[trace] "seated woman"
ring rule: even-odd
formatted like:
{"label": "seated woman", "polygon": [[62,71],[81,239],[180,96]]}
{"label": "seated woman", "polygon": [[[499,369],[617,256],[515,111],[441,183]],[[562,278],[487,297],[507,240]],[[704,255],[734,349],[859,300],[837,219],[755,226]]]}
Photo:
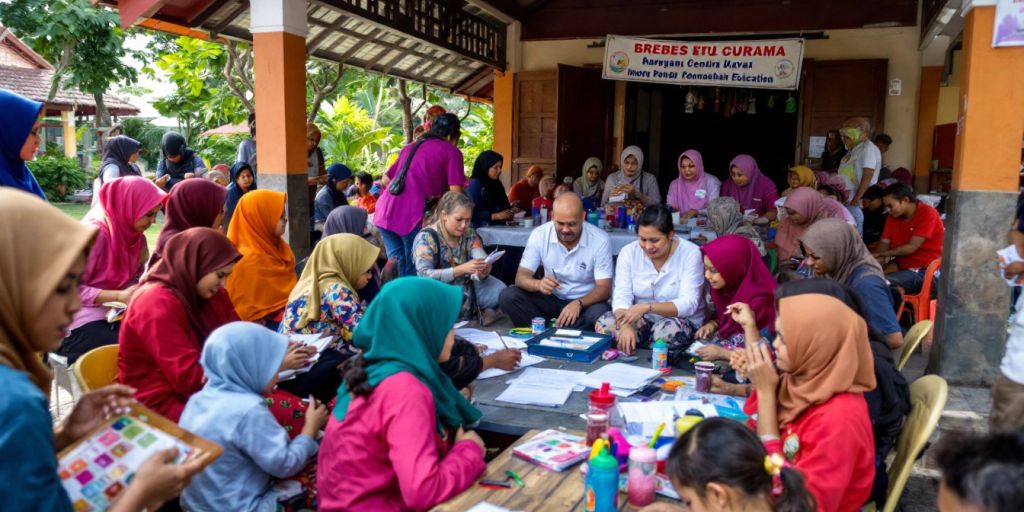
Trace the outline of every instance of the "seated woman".
{"label": "seated woman", "polygon": [[[105,420],[108,413],[116,412],[131,403],[132,388],[121,385],[111,385],[81,395],[63,421],[55,423],[47,406],[52,376],[41,355],[56,350],[71,318],[81,306],[76,285],[85,267],[90,248],[98,233],[94,227],[78,223],[37,196],[5,186],[0,188],[0,216],[4,221],[4,229],[0,233],[0,243],[11,256],[0,259],[0,350],[0,384],[5,392],[0,404],[0,460],[9,462],[0,465],[0,492],[5,493],[3,510],[24,511],[70,511],[74,508],[58,474],[57,453],[94,432]],[[161,450],[141,465],[128,486],[108,510],[112,512],[154,510],[173,497],[205,463],[204,456],[179,464],[174,463],[173,450]]]}
{"label": "seated woman", "polygon": [[146,260],[149,256],[144,233],[155,221],[165,194],[149,180],[139,177],[126,177],[112,180],[101,186],[98,203],[81,222],[97,229],[99,233],[93,246],[78,290],[84,304],[69,326],[70,331],[57,352],[68,358],[68,363],[74,363],[80,356],[97,347],[117,344],[121,322],[110,323],[106,319],[108,308],[102,304],[115,301],[127,304],[136,288]]}
{"label": "seated woman", "polygon": [[[776,325],[777,335],[773,344],[775,356],[767,345],[746,345],[745,359],[740,366],[753,385],[754,391],[743,409],[755,420],[756,430],[769,454],[784,456],[803,475],[820,512],[857,511],[869,499],[875,474],[875,451],[871,422],[864,393],[875,388],[876,382],[866,323],[857,313],[836,297],[818,292],[791,296],[785,289],[803,283],[795,280],[780,287]],[[749,329],[757,329],[753,313],[749,308],[737,305],[737,322]]]}
{"label": "seated woman", "polygon": [[849,198],[849,194],[844,187],[843,182],[847,177],[839,175],[831,179],[827,182],[817,187],[818,192],[824,197],[832,199],[844,205],[850,213],[856,224],[857,229],[859,233],[863,231],[864,219],[864,214],[861,208],[851,206],[846,204]]}
{"label": "seated woman", "polygon": [[601,203],[602,206],[618,206],[626,203],[644,206],[661,203],[661,196],[657,178],[651,173],[643,170],[644,158],[644,153],[638,146],[632,145],[623,149],[620,158],[620,169],[607,177],[606,184]]}
{"label": "seated woman", "polygon": [[[737,349],[743,349],[749,339],[759,340],[768,336],[774,327],[775,312],[774,297],[776,282],[758,254],[753,243],[745,237],[737,235],[725,235],[702,247],[705,277],[709,285],[715,316],[702,325],[695,335],[697,339],[708,340],[708,344],[698,349],[696,354],[704,360],[729,360],[731,353]],[[766,331],[747,333],[734,319],[732,305],[739,303],[747,304],[754,312],[757,325],[767,327]]]}
{"label": "seated woman", "polygon": [[709,202],[719,197],[722,184],[718,178],[705,172],[701,154],[693,148],[682,153],[678,160],[679,177],[671,182],[665,203],[680,212],[680,218],[687,219],[696,216],[700,212],[706,210]]}
{"label": "seated woman", "polygon": [[[367,211],[359,207],[349,206],[342,206],[337,208],[329,215],[324,227],[323,237],[326,237],[342,233],[348,233],[360,236],[381,250],[377,262],[372,269],[373,276],[368,284],[362,289],[358,291],[362,300],[368,305],[378,293],[385,280],[384,270],[388,260],[385,248],[379,234],[368,221]],[[303,263],[297,266],[297,273],[301,275]]]}
{"label": "seated woman", "polygon": [[808,167],[803,165],[797,165],[792,167],[788,171],[787,178],[788,188],[782,192],[781,197],[787,197],[795,190],[801,187],[806,187],[815,188],[819,185],[814,171]]}
{"label": "seated woman", "polygon": [[721,195],[734,198],[746,216],[748,211],[757,217],[756,222],[765,224],[776,219],[777,215],[775,205],[778,195],[777,188],[769,178],[763,175],[753,157],[744,153],[735,157],[730,163],[730,179],[722,185]]}
{"label": "seated woman", "polygon": [[762,258],[767,254],[764,241],[758,231],[742,213],[736,200],[730,197],[720,197],[711,201],[708,206],[708,223],[718,238],[725,235],[741,235],[753,242]]}
{"label": "seated woman", "polygon": [[301,277],[290,294],[279,332],[286,334],[325,334],[336,337],[337,347],[325,349],[311,369],[279,384],[280,388],[302,398],[312,393],[324,402],[331,401],[342,380],[338,367],[355,353],[349,347],[352,340],[352,334],[363,315],[365,306],[358,293],[372,278],[372,270],[380,250],[358,235],[346,234],[328,236],[315,246]]}
{"label": "seated woman", "polygon": [[304,424],[300,435],[291,438],[267,407],[263,396],[273,389],[288,349],[288,338],[251,323],[233,322],[215,330],[203,346],[201,363],[208,380],[203,388],[189,399],[179,422],[182,428],[212,441],[225,448],[220,457],[192,480],[182,493],[181,504],[187,510],[197,512],[222,510],[228,502],[237,510],[277,510],[278,492],[272,487],[276,478],[287,478],[298,474],[314,457],[318,448],[316,438],[329,413],[326,406],[311,397],[310,407],[305,411]]}
{"label": "seated woman", "polygon": [[225,216],[227,189],[209,180],[186,180],[171,190],[164,202],[165,223],[159,234],[156,245],[147,267],[152,267],[159,259],[167,240],[176,234],[193,227],[209,227],[220,229]]}
{"label": "seated woman", "polygon": [[133,297],[126,312],[120,334],[118,358],[118,381],[136,388],[136,398],[143,404],[177,423],[189,397],[203,387],[204,375],[199,362],[202,346],[207,336],[217,327],[238,319],[233,310],[221,307],[231,302],[213,299],[216,295],[226,293],[223,288],[225,280],[241,257],[229,240],[220,232],[211,228],[191,228],[170,238],[164,247],[162,257],[147,273]]}
{"label": "seated woman", "polygon": [[473,202],[462,193],[448,192],[442,198],[437,207],[438,219],[434,224],[423,229],[416,237],[413,244],[413,253],[418,276],[458,285],[465,291],[460,318],[468,319],[480,316],[481,323],[487,325],[496,320],[499,295],[506,285],[498,279],[490,275],[491,265],[484,261],[487,256],[480,239],[469,225],[473,209]]}
{"label": "seated woman", "polygon": [[226,287],[240,319],[260,323],[276,331],[291,292],[296,283],[294,254],[286,241],[282,238],[287,222],[285,206],[286,198],[284,193],[266,190],[257,190],[242,197],[228,230],[228,237],[244,258],[227,280]]}
{"label": "seated woman", "polygon": [[583,174],[573,182],[573,191],[580,196],[584,204],[584,208],[588,211],[598,206],[602,197],[604,188],[604,181],[600,178],[603,171],[603,163],[598,157],[590,157],[583,163]]}
{"label": "seated woman", "polygon": [[118,178],[130,176],[142,176],[141,172],[135,163],[139,157],[140,142],[124,135],[119,135],[106,140],[103,146],[104,151],[97,178],[94,180],[92,188],[93,194],[92,207],[97,207],[99,196],[99,191],[103,184]]}
{"label": "seated woman", "polygon": [[412,277],[399,279],[385,287],[369,309],[354,337],[354,344],[362,353],[347,364],[344,381],[338,392],[338,400],[327,426],[318,459],[317,478],[320,511],[367,510],[381,511],[426,510],[470,488],[484,469],[484,443],[475,432],[462,430],[476,424],[482,414],[463,397],[438,365],[448,360],[454,343],[453,325],[459,314],[462,294],[459,288],[426,278]]}
{"label": "seated woman", "polygon": [[224,232],[228,228],[238,202],[245,193],[256,190],[255,174],[251,166],[245,162],[237,162],[231,167],[230,174],[230,183],[227,188],[228,194],[225,204],[225,216],[223,222]]}
{"label": "seated woman", "polygon": [[311,218],[311,232],[322,232],[324,223],[331,212],[336,208],[349,205],[345,192],[352,180],[352,171],[346,166],[336,162],[327,169],[327,182],[315,195],[314,208]]}
{"label": "seated woman", "polygon": [[534,198],[531,204],[532,209],[540,209],[543,205],[548,210],[549,219],[553,208],[554,190],[556,185],[554,177],[550,176],[543,176],[540,180],[538,185],[539,195]]}
{"label": "seated woman", "polygon": [[616,267],[611,310],[598,319],[594,330],[611,335],[619,350],[629,354],[635,353],[637,347],[648,348],[653,341],[663,338],[669,345],[669,360],[676,360],[683,356],[693,339],[693,335],[703,320],[704,307],[703,280],[700,251],[695,245],[676,236],[669,209],[663,205],[652,205],[644,209],[638,220],[638,240],[627,245],[619,253]]}
{"label": "seated woman", "polygon": [[903,335],[895,314],[892,294],[881,267],[876,259],[871,254],[858,234],[844,222],[837,219],[823,219],[816,222],[799,238],[816,275],[833,279],[850,287],[859,297],[866,310],[866,316],[869,327],[881,334],[888,346],[893,350],[903,345]]}
{"label": "seated woman", "polygon": [[530,208],[535,198],[540,194],[539,187],[540,179],[544,176],[544,172],[539,166],[533,165],[528,168],[524,177],[512,185],[509,191],[508,199],[511,205],[523,209]]}
{"label": "seated woman", "polygon": [[472,227],[477,228],[493,224],[501,224],[512,219],[515,212],[509,202],[503,185],[500,180],[501,170],[503,159],[501,155],[493,151],[488,150],[481,153],[475,161],[466,194],[473,202],[474,206],[473,210]]}
{"label": "seated woman", "polygon": [[807,187],[803,187],[794,191],[785,199],[784,208],[786,216],[781,220],[774,243],[778,250],[780,266],[789,259],[800,259],[804,256],[799,248],[799,239],[803,234],[815,221],[826,218],[838,218],[855,227],[854,219],[843,205],[832,199],[823,197],[815,190]]}

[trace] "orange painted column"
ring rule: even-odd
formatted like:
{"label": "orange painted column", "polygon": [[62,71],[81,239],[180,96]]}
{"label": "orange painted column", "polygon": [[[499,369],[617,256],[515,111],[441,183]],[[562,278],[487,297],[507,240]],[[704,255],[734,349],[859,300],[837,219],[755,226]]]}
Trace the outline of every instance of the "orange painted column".
{"label": "orange painted column", "polygon": [[927,190],[933,157],[934,143],[934,130],[936,123],[940,87],[943,68],[939,66],[926,66],[921,68],[919,98],[916,156],[914,171],[914,184],[918,190]]}
{"label": "orange painted column", "polygon": [[995,251],[1007,245],[1007,231],[1012,224],[1017,198],[1019,162],[1024,124],[1024,47],[992,48],[995,6],[968,5],[964,20],[962,84],[952,186],[947,202],[942,267],[938,285],[938,302],[935,341],[930,354],[929,371],[940,374],[953,384],[987,386],[1000,375],[999,364],[1005,350],[1006,326],[1010,304],[1009,289],[999,274],[996,264]]}
{"label": "orange painted column", "polygon": [[495,71],[493,86],[493,150],[500,154],[504,157],[503,172],[501,178],[507,188],[510,187],[513,154],[514,84],[514,74],[510,72],[503,72]]}
{"label": "orange painted column", "polygon": [[302,259],[310,253],[309,220],[312,209],[308,196],[306,137],[306,77],[305,66],[306,0],[262,0],[251,3],[251,31],[253,35],[253,60],[257,135],[258,187],[288,193],[288,227],[286,236],[297,258]]}

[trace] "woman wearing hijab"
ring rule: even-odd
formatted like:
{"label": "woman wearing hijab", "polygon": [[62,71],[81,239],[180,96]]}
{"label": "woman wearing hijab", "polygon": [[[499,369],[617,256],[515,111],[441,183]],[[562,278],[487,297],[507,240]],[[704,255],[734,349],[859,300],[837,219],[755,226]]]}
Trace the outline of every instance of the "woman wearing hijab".
{"label": "woman wearing hijab", "polygon": [[786,198],[783,208],[787,215],[781,220],[774,243],[778,249],[779,261],[783,262],[792,258],[800,258],[804,256],[799,246],[799,240],[808,227],[818,220],[826,218],[838,218],[855,227],[855,220],[844,206],[833,199],[824,197],[814,189],[803,187],[797,189]]}
{"label": "woman wearing hijab", "polygon": [[69,363],[76,361],[78,357],[95,348],[118,343],[120,322],[109,323],[106,318],[108,309],[104,304],[110,302],[128,304],[149,255],[144,232],[154,223],[166,194],[149,180],[139,177],[125,177],[108,182],[100,188],[98,204],[88,212],[82,223],[97,228],[99,232],[78,288],[83,304],[69,327],[70,332],[64,340],[58,353],[68,358]]}
{"label": "woman wearing hijab", "polygon": [[215,330],[203,346],[201,361],[207,380],[204,388],[189,399],[179,423],[182,427],[223,447],[224,453],[192,481],[182,494],[182,504],[185,509],[196,512],[221,511],[228,502],[237,510],[260,511],[277,511],[278,492],[273,488],[275,478],[288,478],[297,474],[312,460],[318,448],[316,436],[330,414],[323,404],[314,402],[305,412],[301,434],[292,439],[267,407],[264,397],[274,386],[288,350],[288,339],[265,328],[246,322],[233,322]]}
{"label": "woman wearing hijab", "polygon": [[777,188],[771,180],[762,174],[754,158],[750,155],[742,154],[735,157],[730,163],[730,179],[722,186],[721,195],[734,198],[739,204],[745,215],[750,211],[760,217],[765,218],[760,222],[766,223],[777,218],[775,203],[778,198]]}
{"label": "woman wearing hijab", "polygon": [[[774,331],[775,308],[773,295],[776,288],[776,281],[762,260],[754,245],[748,238],[738,235],[725,235],[702,247],[704,261],[705,277],[709,285],[715,316],[702,325],[695,336],[699,339],[709,340],[709,344],[697,350],[698,356],[705,360],[728,360],[733,351],[754,344]],[[752,310],[758,326],[765,327],[764,333],[757,330],[748,333],[734,320],[729,307],[737,303],[747,304]]]}
{"label": "woman wearing hijab", "polygon": [[599,203],[603,194],[604,182],[601,178],[604,166],[601,160],[596,157],[588,157],[583,165],[582,175],[573,182],[573,190],[584,202],[585,209],[590,209]]}
{"label": "woman wearing hijab", "polygon": [[185,138],[180,134],[173,132],[166,132],[161,140],[161,157],[158,163],[156,183],[168,191],[179,182],[194,177],[205,178],[207,171],[204,161],[193,150],[187,147]]}
{"label": "woman wearing hijab", "polygon": [[700,211],[706,210],[709,202],[719,197],[722,182],[716,177],[705,172],[701,154],[693,148],[682,153],[678,160],[679,177],[671,182],[666,199],[667,204],[681,213],[681,218],[686,219],[696,216]]}
{"label": "woman wearing hijab", "polygon": [[757,230],[742,213],[736,200],[730,197],[720,197],[711,201],[708,205],[708,224],[718,237],[732,234],[744,236],[753,242],[762,257],[767,254],[764,242]]}
{"label": "woman wearing hijab", "polygon": [[431,279],[413,277],[388,283],[371,306],[354,334],[354,345],[363,352],[348,364],[336,405],[327,426],[318,461],[317,478],[321,511],[361,510],[390,511],[428,509],[468,489],[485,468],[483,442],[475,432],[463,430],[476,425],[482,414],[457,390],[438,364],[448,360],[455,341],[452,326],[458,317],[462,295],[460,289]]}
{"label": "woman wearing hijab", "polygon": [[[740,367],[755,389],[743,408],[745,412],[756,419],[756,430],[769,453],[785,457],[804,477],[822,512],[858,511],[869,498],[875,474],[875,449],[872,426],[864,393],[876,388],[874,357],[868,339],[868,326],[857,313],[837,297],[822,293],[790,294],[788,288],[805,285],[801,280],[781,285],[778,291],[777,335],[773,343],[775,358],[767,345],[748,345]],[[746,328],[756,329],[756,322],[750,308],[738,304],[734,309],[733,319]]]}
{"label": "woman wearing hijab", "polygon": [[168,239],[178,233],[193,227],[207,227],[220,229],[225,215],[225,200],[227,196],[227,189],[213,182],[206,180],[189,180],[173,188],[164,201],[165,222],[148,265],[151,268],[159,258]]}
{"label": "woman wearing hijab", "polygon": [[513,184],[509,190],[508,199],[512,206],[524,209],[529,208],[532,204],[534,199],[540,195],[539,186],[540,180],[544,175],[544,171],[539,166],[533,165],[527,169],[525,177]]}
{"label": "woman wearing hijab", "polygon": [[244,194],[256,189],[255,175],[253,170],[249,163],[238,161],[230,168],[230,183],[227,188],[227,198],[225,204],[225,216],[223,222],[225,232],[229,225],[238,202]]}
{"label": "woman wearing hijab", "polygon": [[260,323],[276,331],[289,296],[296,282],[294,253],[282,237],[287,223],[286,210],[286,197],[284,193],[266,190],[258,190],[243,196],[239,202],[228,229],[228,237],[244,257],[228,279],[226,287],[239,316],[243,320]]}
{"label": "woman wearing hijab", "polygon": [[822,219],[810,226],[799,239],[817,276],[831,278],[851,288],[858,296],[865,309],[866,317],[869,327],[880,334],[891,349],[899,348],[903,342],[903,335],[897,320],[890,290],[881,267],[869,251],[861,238],[850,226],[838,219]]}
{"label": "woman wearing hijab", "polygon": [[330,213],[336,208],[349,205],[345,192],[351,182],[353,172],[346,166],[337,162],[327,169],[327,183],[316,194],[314,204],[314,210],[310,220],[312,232],[322,232],[326,221]]}
{"label": "woman wearing hijab", "polygon": [[43,104],[29,99],[4,89],[0,89],[0,115],[4,128],[0,133],[0,186],[16,188],[36,195],[45,200],[46,197],[38,182],[24,162],[33,158],[40,144],[39,130],[41,125]]}
{"label": "woman wearing hijab", "polygon": [[[83,394],[63,421],[55,425],[48,406],[52,375],[43,362],[42,354],[56,350],[71,318],[81,305],[75,285],[85,267],[89,249],[97,234],[96,228],[78,223],[30,193],[0,187],[0,243],[18,256],[0,259],[0,384],[5,392],[0,406],[0,460],[17,462],[0,465],[0,491],[4,492],[4,510],[72,511],[73,507],[58,475],[57,453],[90,434],[111,414],[128,405],[134,390],[124,385],[113,385]],[[161,450],[140,467],[128,486],[108,510],[114,512],[154,509],[175,495],[202,466],[204,457],[178,465],[168,461],[168,450]],[[43,231],[50,236],[38,236]]]}
{"label": "woman wearing hijab", "polygon": [[[620,159],[620,170],[608,176],[602,198],[601,204],[606,206],[609,202],[616,203],[628,201],[636,201],[645,206],[660,203],[661,197],[657,179],[654,175],[643,170],[644,156],[643,151],[635,145],[626,147],[622,152]],[[625,200],[619,199],[624,196]]]}
{"label": "woman wearing hijab", "polygon": [[515,211],[510,204],[503,185],[499,179],[502,171],[503,157],[496,152],[488,150],[481,153],[475,160],[469,184],[466,193],[474,204],[472,226],[476,228],[487,226],[492,223],[501,224],[513,218]]}
{"label": "woman wearing hijab", "polygon": [[103,184],[117,178],[128,176],[142,176],[141,172],[135,163],[139,157],[140,142],[129,137],[121,135],[108,139],[104,145],[104,152],[98,176],[93,185],[93,207],[98,202],[98,191]]}
{"label": "woman wearing hijab", "polygon": [[818,182],[815,173],[809,167],[801,165],[790,167],[787,177],[787,182],[789,186],[781,195],[783,197],[788,197],[791,192],[798,188],[803,187],[817,188]]}
{"label": "woman wearing hijab", "polygon": [[204,376],[199,360],[202,346],[208,335],[216,328],[238,319],[233,310],[221,307],[226,301],[214,297],[224,293],[223,283],[241,257],[230,242],[220,231],[210,228],[192,228],[171,237],[165,245],[161,259],[149,270],[129,304],[120,333],[118,360],[119,382],[135,387],[137,399],[148,407],[176,422],[190,396],[202,388]]}
{"label": "woman wearing hijab", "polygon": [[[324,227],[323,238],[341,233],[349,233],[362,237],[378,248],[379,252],[377,263],[372,268],[373,277],[363,289],[359,290],[359,294],[365,304],[369,304],[379,292],[382,285],[384,276],[383,269],[387,262],[387,255],[379,235],[371,231],[367,211],[360,207],[350,206],[342,206],[333,210],[328,217]],[[304,262],[297,266],[297,272],[300,276],[304,268]]]}

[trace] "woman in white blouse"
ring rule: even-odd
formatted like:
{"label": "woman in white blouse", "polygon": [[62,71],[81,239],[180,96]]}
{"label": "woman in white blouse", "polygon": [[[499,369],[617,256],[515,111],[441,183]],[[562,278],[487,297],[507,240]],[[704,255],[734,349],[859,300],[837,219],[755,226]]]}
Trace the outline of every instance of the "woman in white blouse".
{"label": "woman in white blouse", "polygon": [[611,311],[600,318],[595,327],[596,332],[611,334],[619,350],[630,355],[639,347],[649,348],[652,342],[662,338],[669,344],[670,358],[682,355],[693,339],[693,335],[702,323],[704,314],[704,279],[701,253],[697,246],[676,236],[669,209],[662,205],[652,205],[644,209],[638,221],[638,240],[629,244],[620,251],[617,262]]}

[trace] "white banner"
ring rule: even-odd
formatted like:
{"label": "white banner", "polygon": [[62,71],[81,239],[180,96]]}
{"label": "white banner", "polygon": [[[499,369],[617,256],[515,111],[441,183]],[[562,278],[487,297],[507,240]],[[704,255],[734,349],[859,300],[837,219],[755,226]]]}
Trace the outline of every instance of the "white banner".
{"label": "white banner", "polygon": [[797,39],[749,41],[697,42],[642,39],[607,35],[603,73],[605,79],[692,85],[793,90],[798,89],[803,52],[804,40]]}
{"label": "white banner", "polygon": [[997,47],[1024,46],[1024,0],[997,0],[992,46]]}

